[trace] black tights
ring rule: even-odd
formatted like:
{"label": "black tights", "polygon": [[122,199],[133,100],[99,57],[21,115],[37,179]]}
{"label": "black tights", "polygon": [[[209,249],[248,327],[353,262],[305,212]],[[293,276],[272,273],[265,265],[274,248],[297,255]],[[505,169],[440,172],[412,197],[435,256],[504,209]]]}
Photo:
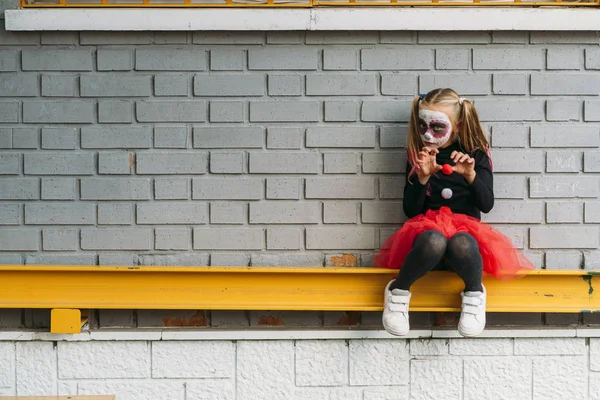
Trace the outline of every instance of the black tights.
{"label": "black tights", "polygon": [[446,264],[449,270],[455,271],[465,283],[465,291],[482,291],[482,260],[477,242],[474,237],[467,233],[460,232],[448,239],[440,232],[433,230],[422,232],[415,240],[412,249],[407,256],[394,283],[390,286],[390,290],[395,288],[409,290],[412,284],[417,280],[440,265],[445,256]]}

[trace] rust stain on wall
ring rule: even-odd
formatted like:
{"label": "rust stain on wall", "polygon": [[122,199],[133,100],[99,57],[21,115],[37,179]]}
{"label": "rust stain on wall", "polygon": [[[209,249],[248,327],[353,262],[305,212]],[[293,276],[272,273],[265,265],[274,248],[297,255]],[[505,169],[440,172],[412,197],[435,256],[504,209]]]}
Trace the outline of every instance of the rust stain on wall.
{"label": "rust stain on wall", "polygon": [[349,326],[352,325],[358,325],[360,316],[360,312],[345,312],[340,318],[337,323],[337,325]]}
{"label": "rust stain on wall", "polygon": [[259,318],[258,325],[279,326],[285,325],[284,324],[284,322],[280,317],[268,315],[264,315]]}
{"label": "rust stain on wall", "polygon": [[133,168],[133,153],[130,153],[130,170],[134,169]]}
{"label": "rust stain on wall", "polygon": [[355,255],[351,254],[343,254],[340,256],[332,256],[330,259],[330,263],[335,267],[356,267],[357,265],[357,258]]}
{"label": "rust stain on wall", "polygon": [[185,316],[173,317],[166,317],[162,319],[164,326],[171,327],[200,327],[207,326],[207,320],[205,311],[198,311],[197,313],[189,317],[187,320]]}

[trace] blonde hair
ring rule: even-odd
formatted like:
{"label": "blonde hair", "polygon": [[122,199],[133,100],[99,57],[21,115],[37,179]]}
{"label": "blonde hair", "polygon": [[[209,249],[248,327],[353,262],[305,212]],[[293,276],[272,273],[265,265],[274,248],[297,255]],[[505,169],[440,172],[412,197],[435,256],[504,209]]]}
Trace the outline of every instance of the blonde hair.
{"label": "blonde hair", "polygon": [[421,95],[413,100],[409,126],[409,133],[407,141],[407,159],[412,168],[409,172],[409,176],[419,171],[416,162],[417,153],[425,146],[418,131],[419,119],[418,115],[420,106],[439,105],[453,105],[455,108],[455,114],[452,118],[458,122],[458,128],[457,137],[463,149],[469,154],[478,149],[486,152],[489,158],[491,165],[490,147],[482,127],[476,110],[472,102],[459,96],[454,90],[447,88],[439,88],[431,91],[425,95]]}

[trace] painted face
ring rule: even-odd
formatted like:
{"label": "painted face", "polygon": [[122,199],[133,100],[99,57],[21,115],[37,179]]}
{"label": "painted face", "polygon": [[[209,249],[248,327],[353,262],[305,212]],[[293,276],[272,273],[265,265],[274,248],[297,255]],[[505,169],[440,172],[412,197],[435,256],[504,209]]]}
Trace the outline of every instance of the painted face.
{"label": "painted face", "polygon": [[441,147],[448,142],[451,136],[452,129],[452,125],[448,115],[443,112],[423,109],[419,111],[419,117],[418,130],[422,140],[426,146],[436,149]]}

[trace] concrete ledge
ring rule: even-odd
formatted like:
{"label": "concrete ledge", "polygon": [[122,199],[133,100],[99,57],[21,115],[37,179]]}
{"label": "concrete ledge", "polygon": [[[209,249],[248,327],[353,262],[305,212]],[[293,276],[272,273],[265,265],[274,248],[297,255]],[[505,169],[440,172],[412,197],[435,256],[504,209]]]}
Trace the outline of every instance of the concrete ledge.
{"label": "concrete ledge", "polygon": [[340,30],[367,31],[371,30],[384,31],[392,30],[429,31],[433,25],[424,22],[434,20],[435,31],[485,31],[508,30],[533,31],[600,31],[600,7],[562,8],[510,8],[492,7],[488,8],[462,7],[408,8],[404,7],[277,9],[236,9],[230,8],[208,9],[47,9],[6,10],[6,30],[13,31],[257,31],[280,31],[291,30],[314,31],[335,31]]}

